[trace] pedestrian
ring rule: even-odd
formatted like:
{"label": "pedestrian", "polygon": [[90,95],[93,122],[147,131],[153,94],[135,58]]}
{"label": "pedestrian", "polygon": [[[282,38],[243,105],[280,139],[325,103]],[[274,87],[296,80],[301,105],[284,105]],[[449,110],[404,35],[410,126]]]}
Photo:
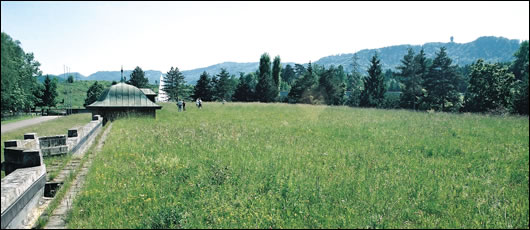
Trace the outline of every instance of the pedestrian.
{"label": "pedestrian", "polygon": [[183,111],[185,111],[185,108],[186,104],[185,100],[183,100]]}
{"label": "pedestrian", "polygon": [[178,108],[178,112],[181,112],[182,110],[183,103],[182,100],[178,100],[177,104]]}
{"label": "pedestrian", "polygon": [[202,107],[202,101],[199,97],[199,102],[198,100],[199,103],[198,104],[200,110]]}
{"label": "pedestrian", "polygon": [[199,98],[196,99],[196,105],[198,109],[199,107]]}

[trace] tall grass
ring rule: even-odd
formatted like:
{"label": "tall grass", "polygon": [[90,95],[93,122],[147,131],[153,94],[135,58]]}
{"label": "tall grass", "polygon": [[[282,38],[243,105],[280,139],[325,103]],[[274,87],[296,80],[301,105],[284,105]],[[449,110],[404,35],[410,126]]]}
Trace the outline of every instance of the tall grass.
{"label": "tall grass", "polygon": [[202,111],[190,106],[186,112],[177,113],[175,104],[166,104],[155,119],[133,117],[116,121],[103,149],[95,159],[83,190],[76,199],[68,227],[73,228],[528,228],[529,216],[528,184],[529,162],[529,123],[527,117],[502,117],[465,114],[428,113],[399,110],[360,109],[343,107],[249,103],[206,103]]}

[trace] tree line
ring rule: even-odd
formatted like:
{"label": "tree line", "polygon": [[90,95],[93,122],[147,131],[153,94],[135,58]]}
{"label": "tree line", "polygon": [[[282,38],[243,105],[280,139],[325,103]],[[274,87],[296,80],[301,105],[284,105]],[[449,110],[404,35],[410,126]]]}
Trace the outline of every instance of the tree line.
{"label": "tree line", "polygon": [[[167,83],[164,89],[168,94],[171,101],[179,98],[190,99],[200,98],[205,101],[278,102],[336,105],[346,105],[356,107],[399,108],[425,111],[429,110],[451,112],[474,112],[528,114],[528,41],[523,41],[514,56],[515,60],[509,63],[486,63],[481,58],[470,65],[462,66],[454,65],[444,46],[436,53],[434,59],[427,58],[423,48],[417,54],[411,49],[404,55],[396,71],[388,70],[383,72],[380,58],[375,52],[366,71],[367,75],[363,74],[356,55],[352,59],[352,72],[346,73],[342,65],[326,67],[310,63],[306,65],[295,64],[282,67],[280,57],[276,56],[272,62],[268,53],[261,54],[258,70],[248,73],[239,72],[239,78],[222,68],[220,73],[213,75],[203,71],[193,90],[185,83],[183,74],[176,68],[172,67],[163,80]],[[187,92],[181,89],[188,86]]]}
{"label": "tree line", "polygon": [[42,84],[37,81],[37,77],[42,75],[42,71],[39,69],[40,63],[34,59],[34,53],[25,53],[18,40],[14,41],[8,34],[1,32],[1,108],[2,114],[9,113],[13,114],[22,111],[29,111],[36,106],[55,106],[57,93],[57,80],[47,76]]}
{"label": "tree line", "polygon": [[[444,46],[436,53],[434,59],[427,58],[423,48],[416,54],[412,49],[408,49],[396,71],[389,70],[383,71],[381,61],[375,52],[364,74],[355,54],[351,60],[352,72],[346,72],[342,65],[326,67],[310,63],[306,65],[297,64],[282,66],[280,56],[275,56],[272,62],[268,53],[262,54],[256,72],[231,74],[224,68],[215,76],[203,71],[195,86],[186,84],[184,76],[177,67],[171,67],[163,78],[163,88],[172,102],[180,98],[188,100],[200,98],[204,101],[279,102],[336,105],[346,105],[356,107],[395,108],[457,112],[475,112],[528,114],[528,54],[529,50],[528,41],[523,41],[514,55],[514,61],[507,63],[487,63],[480,59],[470,65],[462,66],[453,65]],[[2,32],[2,58],[1,67],[2,113],[7,112],[27,111],[36,106],[56,106],[57,80],[46,77],[42,85],[36,78],[43,74],[39,69],[40,64],[31,53],[26,54],[22,49],[19,41],[13,41],[10,36]],[[150,87],[142,69],[137,66],[126,82],[140,88]],[[88,89],[85,106],[94,102],[104,90],[102,85],[96,82]],[[73,81],[73,77],[69,76],[68,82]]]}

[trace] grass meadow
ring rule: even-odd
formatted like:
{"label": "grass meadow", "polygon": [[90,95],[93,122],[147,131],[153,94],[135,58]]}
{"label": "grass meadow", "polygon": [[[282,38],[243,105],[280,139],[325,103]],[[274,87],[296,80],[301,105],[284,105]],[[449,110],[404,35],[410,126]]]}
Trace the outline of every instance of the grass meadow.
{"label": "grass meadow", "polygon": [[302,105],[246,103],[205,103],[202,110],[189,105],[186,112],[177,112],[175,104],[165,104],[157,113],[156,119],[131,117],[115,121],[102,151],[95,158],[82,192],[79,193],[67,218],[68,228],[529,228],[529,118],[524,117],[415,112],[403,110],[388,110]]}

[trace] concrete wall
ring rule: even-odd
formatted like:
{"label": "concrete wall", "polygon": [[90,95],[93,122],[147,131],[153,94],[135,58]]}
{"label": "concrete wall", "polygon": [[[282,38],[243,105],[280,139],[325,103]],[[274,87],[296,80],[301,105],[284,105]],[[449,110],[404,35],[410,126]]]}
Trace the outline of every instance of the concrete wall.
{"label": "concrete wall", "polygon": [[40,198],[44,196],[44,190],[46,182],[46,168],[43,162],[43,152],[50,156],[57,155],[69,152],[75,154],[86,150],[88,146],[102,127],[103,119],[99,116],[94,116],[92,121],[84,126],[68,130],[68,135],[62,135],[50,136],[38,138],[36,133],[28,133],[24,135],[24,140],[10,140],[5,142],[4,155],[5,160],[3,165],[6,175],[1,181],[1,228],[24,228],[28,223],[28,217],[33,210],[37,205]]}

